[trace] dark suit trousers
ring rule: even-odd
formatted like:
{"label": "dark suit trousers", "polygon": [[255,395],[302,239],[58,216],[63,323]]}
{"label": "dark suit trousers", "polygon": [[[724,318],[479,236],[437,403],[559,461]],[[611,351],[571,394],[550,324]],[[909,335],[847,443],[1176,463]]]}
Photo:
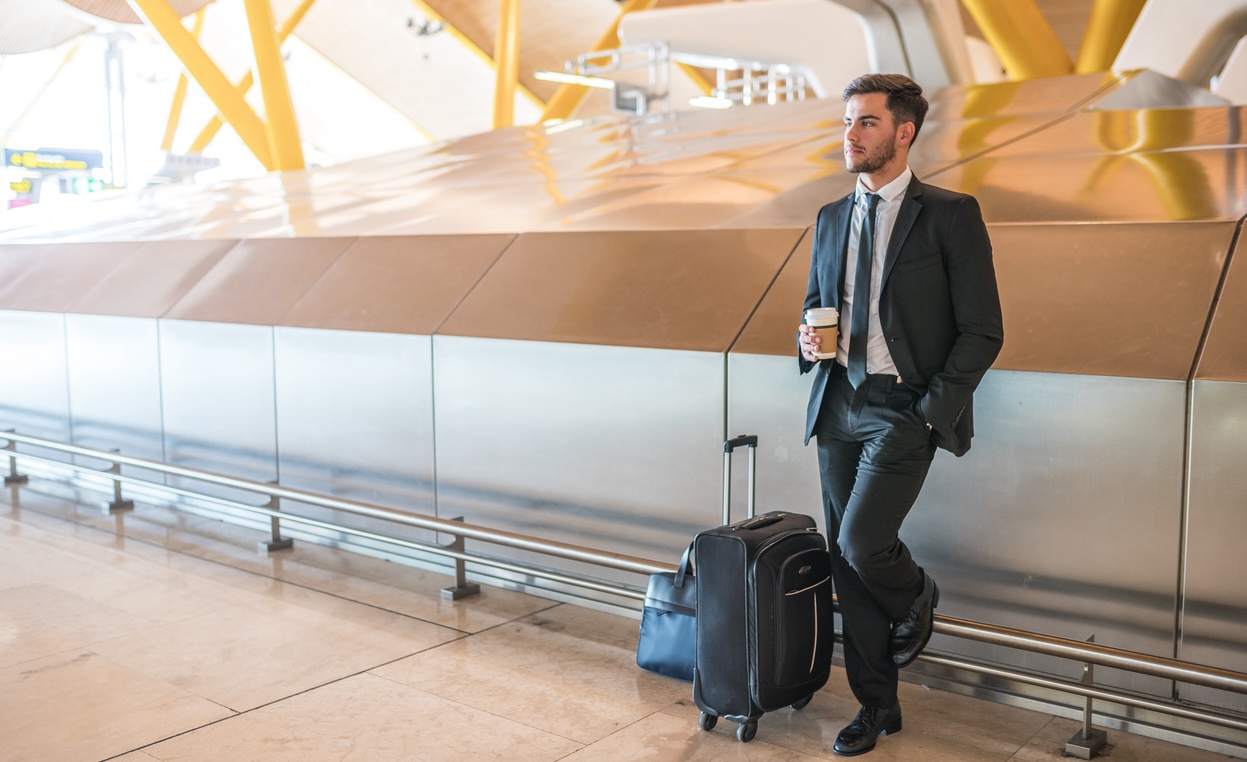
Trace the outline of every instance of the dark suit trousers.
{"label": "dark suit trousers", "polygon": [[834,363],[815,430],[834,579],[844,633],[844,656],[849,684],[860,703],[868,707],[891,707],[896,698],[898,671],[892,662],[889,641],[892,623],[905,617],[923,586],[923,574],[899,536],[900,526],[917,498],[937,449],[915,407],[919,395],[890,376],[869,376],[860,388],[854,390],[843,367]]}

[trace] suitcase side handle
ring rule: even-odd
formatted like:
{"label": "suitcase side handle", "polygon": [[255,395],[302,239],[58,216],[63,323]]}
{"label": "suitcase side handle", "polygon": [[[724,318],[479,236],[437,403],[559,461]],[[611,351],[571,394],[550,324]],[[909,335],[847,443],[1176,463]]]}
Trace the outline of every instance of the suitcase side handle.
{"label": "suitcase side handle", "polygon": [[758,435],[741,435],[725,441],[723,446],[724,454],[723,515],[723,525],[730,524],[731,472],[731,461],[733,453],[738,447],[744,446],[748,448],[750,471],[748,481],[748,518],[752,519],[755,515],[756,475],[756,453],[758,442]]}

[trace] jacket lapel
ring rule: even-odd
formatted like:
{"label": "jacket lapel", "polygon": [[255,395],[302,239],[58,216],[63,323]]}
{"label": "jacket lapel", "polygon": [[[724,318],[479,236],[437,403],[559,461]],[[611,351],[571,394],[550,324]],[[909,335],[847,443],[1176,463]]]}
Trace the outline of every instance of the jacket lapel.
{"label": "jacket lapel", "polygon": [[827,281],[836,283],[835,300],[835,306],[838,310],[841,306],[841,295],[843,294],[847,259],[847,253],[855,196],[855,190],[840,205],[835,218],[833,228],[836,246],[836,256],[829,258],[832,269],[832,278]]}
{"label": "jacket lapel", "polygon": [[881,283],[885,285],[895,262],[903,245],[913,226],[922,208],[921,198],[923,185],[917,178],[913,177],[909,184],[890,238],[885,258]]}

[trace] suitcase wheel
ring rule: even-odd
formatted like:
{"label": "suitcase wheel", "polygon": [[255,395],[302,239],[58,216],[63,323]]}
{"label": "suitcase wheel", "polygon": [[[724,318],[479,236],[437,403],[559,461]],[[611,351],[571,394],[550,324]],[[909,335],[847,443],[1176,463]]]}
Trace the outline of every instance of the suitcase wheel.
{"label": "suitcase wheel", "polygon": [[748,742],[755,737],[757,730],[757,721],[747,721],[738,726],[736,734],[738,741],[743,743]]}
{"label": "suitcase wheel", "polygon": [[705,712],[701,712],[699,719],[699,728],[704,731],[710,731],[716,726],[719,716]]}
{"label": "suitcase wheel", "polygon": [[791,708],[795,710],[801,710],[807,706],[811,701],[814,695],[812,694],[791,704]]}

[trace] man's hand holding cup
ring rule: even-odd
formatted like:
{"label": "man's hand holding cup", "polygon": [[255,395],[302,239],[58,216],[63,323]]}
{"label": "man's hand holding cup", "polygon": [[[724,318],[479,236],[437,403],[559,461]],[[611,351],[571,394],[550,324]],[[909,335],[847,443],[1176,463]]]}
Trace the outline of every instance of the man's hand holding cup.
{"label": "man's hand holding cup", "polygon": [[808,362],[817,362],[821,360],[834,358],[839,339],[838,328],[838,311],[834,308],[812,308],[805,311],[804,321],[799,327],[799,342],[802,355]]}

